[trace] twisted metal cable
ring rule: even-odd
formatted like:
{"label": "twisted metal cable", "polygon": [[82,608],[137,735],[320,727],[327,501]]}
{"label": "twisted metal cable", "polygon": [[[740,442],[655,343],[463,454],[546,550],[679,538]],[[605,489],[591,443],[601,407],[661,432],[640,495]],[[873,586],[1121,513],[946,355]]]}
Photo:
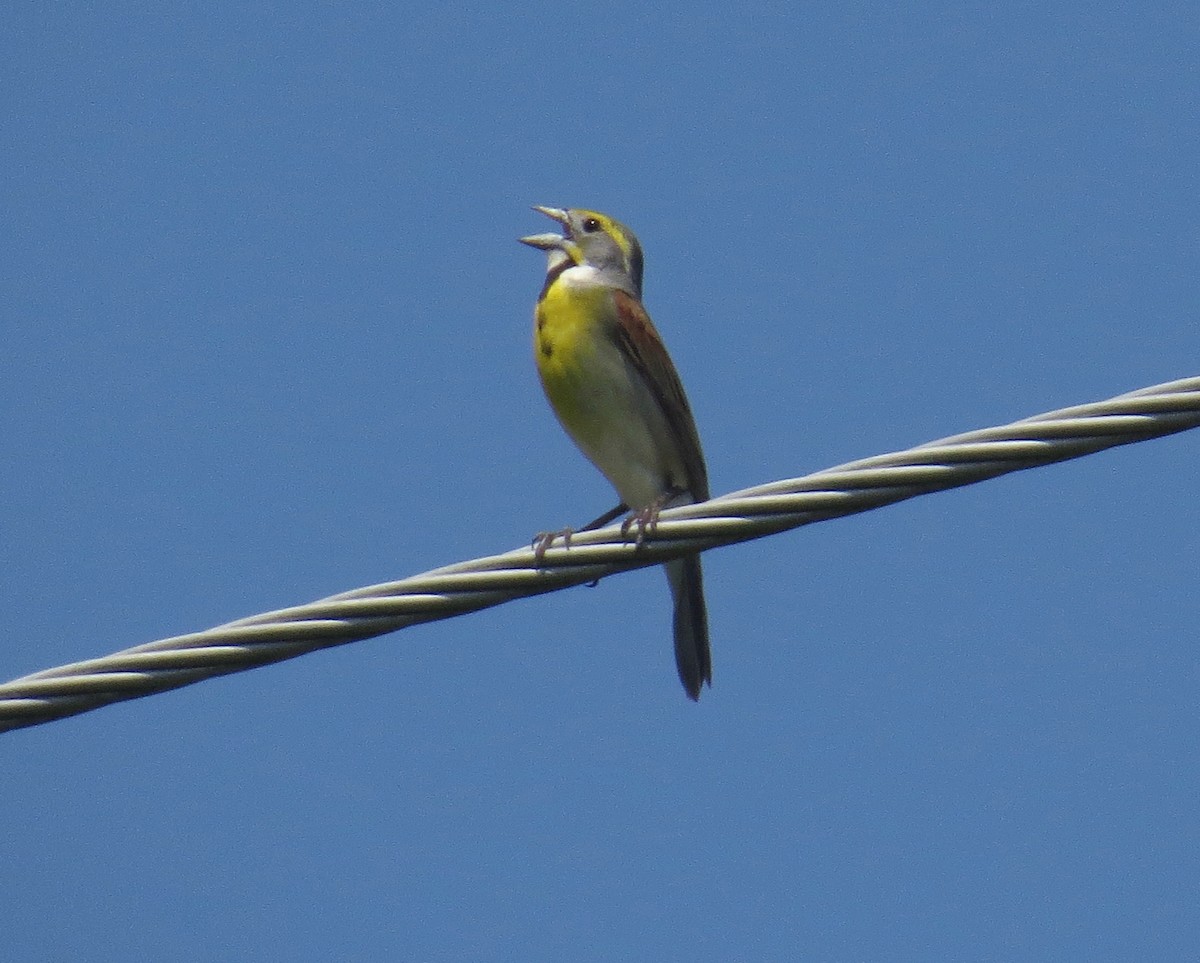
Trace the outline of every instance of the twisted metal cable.
{"label": "twisted metal cable", "polygon": [[37,672],[0,685],[0,732],[30,726],[127,700],[428,622],[583,583],[700,550],[745,541],[831,518],[854,514],[913,497],[1200,426],[1200,377],[1193,377],[932,442],[908,450],[859,460],[799,478],[758,486],[698,504],[666,510],[639,548],[623,535],[619,524],[573,536],[569,548],[556,541],[538,564],[531,547],[468,561],[397,581],[357,589],[311,603],[244,618],[209,630],[160,640],[108,655]]}

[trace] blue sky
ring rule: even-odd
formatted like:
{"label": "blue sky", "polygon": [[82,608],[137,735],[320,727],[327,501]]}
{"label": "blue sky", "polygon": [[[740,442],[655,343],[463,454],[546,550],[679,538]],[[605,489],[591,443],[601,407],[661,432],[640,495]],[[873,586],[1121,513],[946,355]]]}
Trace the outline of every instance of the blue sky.
{"label": "blue sky", "polygon": [[[526,543],[535,531],[588,520],[613,502],[606,483],[563,436],[539,393],[528,340],[543,260],[514,239],[547,226],[529,204],[596,207],[631,225],[647,250],[646,301],[688,385],[715,494],[1200,372],[1196,330],[1198,230],[1196,8],[1182,3],[719,5],[659,10],[618,1],[600,5],[316,4],[22,6],[0,38],[0,164],[5,184],[0,279],[0,534],[6,622],[0,665],[5,678]],[[1182,434],[706,555],[715,686],[694,706],[673,674],[666,581],[643,571],[1,737],[5,947],[20,960],[1185,959],[1200,941],[1200,692],[1196,635],[1197,435]]]}

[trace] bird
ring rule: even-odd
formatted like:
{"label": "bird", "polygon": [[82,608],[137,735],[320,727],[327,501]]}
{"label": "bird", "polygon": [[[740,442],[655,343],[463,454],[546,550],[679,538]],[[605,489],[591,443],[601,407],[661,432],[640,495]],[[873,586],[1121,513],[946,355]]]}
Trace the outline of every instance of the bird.
{"label": "bird", "polygon": [[[561,425],[580,450],[609,481],[623,503],[586,527],[597,527],[630,510],[623,532],[636,525],[639,544],[663,508],[708,500],[707,470],[693,414],[674,364],[642,301],[644,255],[635,234],[617,220],[593,210],[533,207],[560,225],[563,233],[544,233],[519,238],[520,242],[547,253],[547,273],[534,311],[534,356],[543,390]],[[677,671],[688,698],[698,701],[703,684],[711,686],[712,666],[700,555],[696,554],[666,562],[665,567],[673,600],[673,633]],[[539,558],[557,534],[570,538],[570,529],[536,538]]]}

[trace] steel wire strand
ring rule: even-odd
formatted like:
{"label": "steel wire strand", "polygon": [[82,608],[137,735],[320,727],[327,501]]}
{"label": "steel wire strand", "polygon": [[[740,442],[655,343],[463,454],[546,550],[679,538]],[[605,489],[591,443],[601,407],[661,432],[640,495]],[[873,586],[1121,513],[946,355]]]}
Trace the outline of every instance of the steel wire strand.
{"label": "steel wire strand", "polygon": [[862,459],[804,476],[745,489],[698,504],[663,511],[639,548],[622,532],[620,524],[574,535],[568,549],[557,540],[538,563],[531,547],[462,562],[396,581],[360,588],[314,602],[240,619],[208,630],[159,640],[104,656],[43,670],[0,685],[0,732],[35,725],[96,708],[428,622],[583,583],[692,552],[748,540],[832,518],[859,513],[913,497],[1200,426],[1200,376],[1154,386],[1095,403],[1075,406],[923,444],[911,449]]}

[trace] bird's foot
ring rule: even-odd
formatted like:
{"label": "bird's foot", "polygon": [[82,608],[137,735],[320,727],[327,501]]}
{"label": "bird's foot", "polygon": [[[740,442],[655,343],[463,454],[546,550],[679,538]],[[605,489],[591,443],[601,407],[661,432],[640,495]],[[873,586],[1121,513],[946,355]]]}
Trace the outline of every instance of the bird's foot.
{"label": "bird's foot", "polygon": [[661,511],[670,504],[684,492],[680,489],[672,488],[664,492],[647,506],[631,513],[622,523],[621,532],[623,537],[628,538],[631,530],[636,528],[635,549],[641,549],[647,533],[653,535],[656,530]]}
{"label": "bird's foot", "polygon": [[651,505],[630,514],[623,522],[621,526],[622,537],[628,538],[631,530],[637,529],[634,539],[636,549],[641,549],[647,531],[653,533],[656,528],[659,513],[661,509],[659,505]]}
{"label": "bird's foot", "polygon": [[560,530],[548,532],[541,532],[535,535],[531,544],[534,554],[535,565],[541,567],[545,554],[555,539],[562,537],[564,549],[569,549],[574,529],[568,527]]}
{"label": "bird's foot", "polygon": [[635,540],[635,549],[641,549],[648,531],[652,536],[657,528],[659,515],[667,499],[661,496],[649,505],[630,514],[622,523],[621,532],[623,537],[628,538],[631,530],[636,530]]}

